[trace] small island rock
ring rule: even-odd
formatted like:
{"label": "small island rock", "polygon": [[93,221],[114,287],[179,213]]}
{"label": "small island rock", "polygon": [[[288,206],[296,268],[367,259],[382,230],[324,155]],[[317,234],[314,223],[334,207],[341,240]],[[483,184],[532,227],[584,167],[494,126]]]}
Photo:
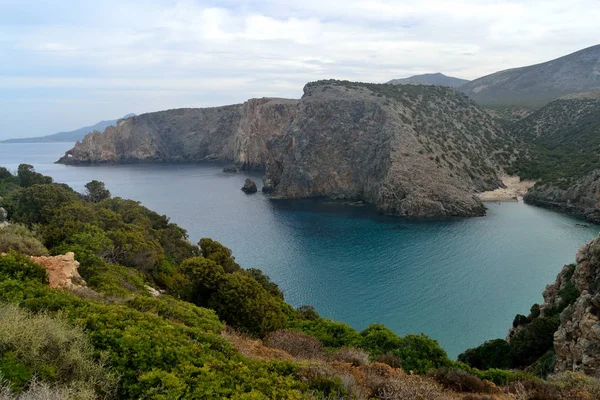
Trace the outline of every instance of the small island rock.
{"label": "small island rock", "polygon": [[257,187],[254,181],[248,178],[246,178],[244,186],[240,189],[243,191],[248,194],[256,193],[257,191]]}
{"label": "small island rock", "polygon": [[223,168],[223,172],[228,173],[236,173],[238,172],[238,168],[234,165],[229,165]]}

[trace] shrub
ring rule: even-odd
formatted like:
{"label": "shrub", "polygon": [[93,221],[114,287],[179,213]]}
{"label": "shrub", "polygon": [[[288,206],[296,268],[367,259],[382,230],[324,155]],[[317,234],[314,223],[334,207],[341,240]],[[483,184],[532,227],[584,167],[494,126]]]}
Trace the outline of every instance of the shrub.
{"label": "shrub", "polygon": [[66,185],[54,184],[37,184],[30,187],[12,192],[8,199],[8,211],[12,221],[22,223],[30,226],[37,223],[44,224],[48,223],[52,218],[59,208],[68,203],[78,200],[76,193]]}
{"label": "shrub", "polygon": [[[0,305],[0,354],[3,354],[2,365],[9,359],[9,365],[18,366],[29,373],[31,378],[35,374],[44,380],[65,385],[73,385],[78,387],[82,390],[95,392],[99,395],[113,397],[117,383],[117,379],[107,371],[103,364],[95,360],[93,347],[80,329],[69,326],[64,320],[45,314],[34,315],[14,305],[5,305]],[[13,381],[13,388],[19,390],[24,387],[23,374],[20,379]]]}
{"label": "shrub", "polygon": [[41,283],[47,283],[48,281],[47,274],[44,268],[36,264],[28,257],[12,252],[0,257],[0,281],[10,279],[21,281],[34,280]]}
{"label": "shrub", "polygon": [[86,184],[85,187],[86,190],[84,194],[85,198],[89,201],[93,203],[97,203],[103,200],[110,199],[111,195],[110,191],[106,189],[104,183],[96,180],[92,180],[92,181]]}
{"label": "shrub", "polygon": [[322,318],[314,320],[300,320],[292,321],[287,327],[300,331],[316,338],[327,348],[358,347],[360,344],[360,335],[352,328],[346,324]]}
{"label": "shrub", "polygon": [[176,293],[183,299],[198,305],[206,305],[210,297],[217,289],[225,274],[224,268],[211,260],[203,257],[195,257],[186,260],[182,263],[178,271],[181,275],[181,279],[174,281],[172,289]]}
{"label": "shrub", "polygon": [[258,282],[267,292],[273,296],[282,300],[285,298],[282,292],[279,288],[277,284],[271,281],[271,279],[260,270],[252,268],[245,270],[245,273]]}
{"label": "shrub", "polygon": [[377,362],[386,364],[392,367],[393,368],[402,368],[402,361],[400,357],[396,356],[391,352],[387,352],[387,353],[377,356],[376,359]]}
{"label": "shrub", "polygon": [[437,341],[430,338],[423,334],[418,335],[407,335],[401,339],[399,347],[391,352],[402,360],[402,368],[406,371],[412,371],[418,374],[424,374],[430,370],[447,367],[452,363],[446,353],[439,345]]}
{"label": "shrub", "polygon": [[375,356],[390,352],[400,347],[401,343],[401,338],[393,331],[381,324],[372,324],[367,328],[360,332],[361,340],[361,347],[368,351]]}
{"label": "shrub", "polygon": [[270,295],[253,278],[241,273],[226,274],[219,284],[217,290],[211,295],[208,305],[216,311],[219,316],[229,324],[241,331],[263,337],[268,333],[283,328],[287,321],[278,301]]}
{"label": "shrub", "polygon": [[321,358],[323,355],[323,347],[320,341],[310,336],[297,331],[285,329],[269,333],[263,340],[263,344],[268,347],[278,349],[285,351],[294,357],[306,359],[310,359]]}
{"label": "shrub", "polygon": [[370,355],[363,350],[355,348],[343,348],[338,350],[337,350],[330,354],[329,357],[331,360],[343,362],[351,364],[358,367],[364,365],[368,363]]}
{"label": "shrub", "polygon": [[510,356],[512,361],[513,367],[518,367],[527,366],[533,363],[540,357],[553,347],[554,334],[560,324],[558,316],[553,317],[538,317],[524,327],[511,338],[510,343]]}
{"label": "shrub", "polygon": [[494,340],[488,341],[475,348],[467,350],[458,356],[458,361],[468,364],[472,367],[480,369],[499,368],[510,368],[511,364],[510,355],[509,357],[510,348],[509,344],[503,339],[496,339]]}
{"label": "shrub", "polygon": [[231,250],[214,240],[207,238],[202,238],[198,245],[201,250],[202,256],[209,259],[222,266],[226,273],[231,273],[236,272],[241,270],[241,267],[236,263],[231,251]]}
{"label": "shrub", "polygon": [[301,319],[314,321],[315,320],[319,319],[320,317],[318,313],[314,307],[309,305],[304,305],[296,309],[296,313],[297,317]]}
{"label": "shrub", "polygon": [[435,379],[438,382],[444,387],[454,391],[461,392],[481,393],[489,391],[489,387],[483,383],[479,378],[464,371],[456,369],[440,369],[432,375]]}
{"label": "shrub", "polygon": [[4,228],[0,228],[0,253],[6,253],[10,251],[15,251],[23,254],[37,256],[48,255],[48,251],[33,232],[32,232],[23,225],[17,224],[13,224]]}

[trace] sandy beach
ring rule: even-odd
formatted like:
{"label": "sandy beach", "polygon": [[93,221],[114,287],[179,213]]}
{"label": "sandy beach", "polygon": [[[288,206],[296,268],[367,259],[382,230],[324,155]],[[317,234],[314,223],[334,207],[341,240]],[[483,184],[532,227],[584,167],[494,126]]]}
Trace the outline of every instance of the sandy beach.
{"label": "sandy beach", "polygon": [[501,188],[491,191],[484,192],[477,194],[482,201],[521,201],[523,196],[535,183],[535,181],[521,181],[518,176],[503,176],[502,181],[506,188]]}

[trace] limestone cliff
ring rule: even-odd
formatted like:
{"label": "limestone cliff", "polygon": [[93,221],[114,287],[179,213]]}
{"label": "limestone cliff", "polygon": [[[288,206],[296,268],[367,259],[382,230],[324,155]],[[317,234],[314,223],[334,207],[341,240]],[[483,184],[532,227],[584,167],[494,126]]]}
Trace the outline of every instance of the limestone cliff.
{"label": "limestone cliff", "polygon": [[394,215],[428,217],[482,215],[486,210],[474,193],[502,186],[498,173],[503,162],[510,160],[513,154],[512,143],[489,116],[465,96],[449,88],[430,86],[360,84],[336,81],[319,81],[306,86],[295,117],[285,135],[270,144],[274,162],[267,165],[266,178],[273,182],[275,198],[328,197],[361,200],[376,204],[380,212]]}
{"label": "limestone cliff", "polygon": [[269,154],[266,150],[266,143],[271,139],[283,134],[295,112],[297,100],[263,98],[250,100],[242,104],[212,108],[194,109],[177,109],[134,116],[119,122],[117,126],[108,128],[102,133],[96,131],[89,134],[63,157],[58,162],[67,164],[150,162],[193,162],[216,159],[235,162],[239,166],[247,169],[263,167],[269,160]]}
{"label": "limestone cliff", "polygon": [[215,108],[170,110],[137,116],[120,121],[118,125],[88,135],[58,162],[72,164],[113,162],[161,162],[215,160],[233,162],[243,169],[266,168],[266,180],[275,198],[323,197],[361,200],[376,204],[381,212],[397,215],[434,217],[483,215],[486,209],[474,193],[503,186],[497,173],[515,158],[514,141],[504,134],[494,120],[465,96],[449,88],[429,86],[363,84],[337,81],[319,81],[307,85],[301,100],[254,99],[242,104]]}
{"label": "limestone cliff", "polygon": [[571,303],[560,313],[560,325],[554,336],[554,346],[556,354],[555,372],[578,371],[595,376],[600,376],[600,237],[583,246],[578,252],[576,259],[576,265],[566,265],[559,274],[554,284],[548,286],[544,292],[544,303],[541,307],[542,316],[550,310],[556,309],[566,302]]}

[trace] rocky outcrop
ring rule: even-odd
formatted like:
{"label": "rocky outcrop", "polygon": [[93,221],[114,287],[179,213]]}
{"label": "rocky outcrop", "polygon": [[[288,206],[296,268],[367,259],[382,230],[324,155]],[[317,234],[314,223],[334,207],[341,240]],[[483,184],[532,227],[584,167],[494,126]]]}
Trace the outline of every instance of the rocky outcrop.
{"label": "rocky outcrop", "polygon": [[9,224],[7,220],[8,218],[8,214],[6,210],[2,207],[0,207],[0,228],[6,227]]}
{"label": "rocky outcrop", "polygon": [[238,170],[237,166],[233,165],[230,165],[223,168],[223,172],[228,173],[237,173],[238,171]]}
{"label": "rocky outcrop", "polygon": [[570,304],[560,313],[560,325],[554,336],[554,346],[556,354],[555,372],[574,371],[579,371],[592,376],[600,376],[600,237],[583,246],[578,252],[576,259],[576,265],[566,265],[558,275],[555,283],[548,286],[544,292],[544,304],[540,307],[542,316],[550,311],[563,308],[566,297],[575,293],[576,299],[570,299]]}
{"label": "rocky outcrop", "polygon": [[196,162],[204,160],[220,160],[233,162],[239,167],[245,169],[262,168],[270,161],[270,155],[267,149],[267,141],[284,134],[295,111],[298,100],[265,98],[250,100],[242,104],[221,107],[197,109],[179,109],[145,114],[122,120],[115,126],[108,127],[103,133],[97,131],[89,134],[57,162],[67,164],[154,162]]}
{"label": "rocky outcrop", "polygon": [[273,196],[282,198],[321,197],[364,201],[375,204],[380,212],[393,215],[423,217],[483,215],[486,209],[474,193],[499,187],[502,183],[497,172],[501,169],[500,152],[507,160],[512,157],[512,144],[486,112],[453,89],[434,86],[376,85],[334,81],[321,81],[307,85],[295,116],[284,136],[271,142],[274,162],[267,165],[266,178],[272,180],[274,187]]}
{"label": "rocky outcrop", "polygon": [[265,168],[265,191],[279,198],[324,197],[374,203],[382,213],[405,216],[426,217],[483,215],[486,209],[474,193],[502,187],[498,172],[515,158],[515,141],[503,133],[493,119],[465,96],[452,89],[435,86],[381,85],[331,81],[320,81],[306,85],[302,100],[254,99],[243,104],[216,108],[171,110],[132,117],[101,133],[92,133],[65,154],[60,162],[71,164],[107,162],[149,162],[220,160],[229,161],[244,169]]}
{"label": "rocky outcrop", "polygon": [[244,186],[240,189],[243,191],[247,194],[252,194],[257,192],[257,186],[255,182],[248,178],[246,178]]}
{"label": "rocky outcrop", "polygon": [[581,178],[576,180],[565,188],[551,183],[539,185],[539,184],[530,189],[524,197],[524,201],[529,204],[569,213],[580,216],[593,223],[600,223],[600,170],[596,170]]}
{"label": "rocky outcrop", "polygon": [[47,271],[50,287],[69,290],[73,290],[81,287],[86,286],[86,282],[82,279],[78,272],[79,264],[75,259],[75,256],[73,252],[69,252],[64,255],[52,256],[31,256],[31,259],[36,263],[40,265]]}

